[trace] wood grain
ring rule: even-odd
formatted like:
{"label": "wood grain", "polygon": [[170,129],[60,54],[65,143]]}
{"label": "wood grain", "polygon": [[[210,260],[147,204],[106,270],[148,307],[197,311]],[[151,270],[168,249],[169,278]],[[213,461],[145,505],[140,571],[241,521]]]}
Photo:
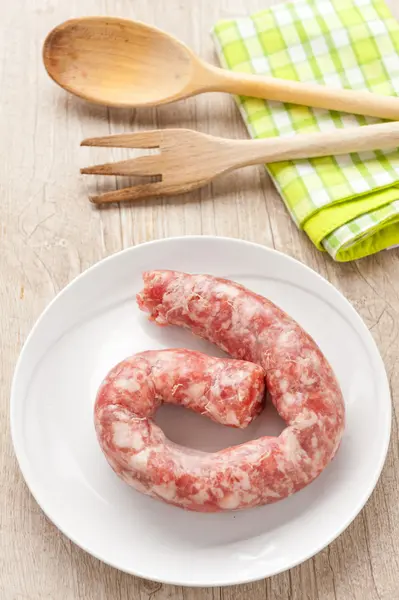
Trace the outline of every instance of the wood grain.
{"label": "wood grain", "polygon": [[160,181],[131,186],[90,197],[91,201],[96,204],[131,201],[148,197],[175,196],[204,186],[220,175],[242,167],[282,161],[344,154],[369,150],[393,149],[399,145],[399,122],[390,122],[359,128],[338,129],[331,132],[300,134],[290,137],[238,140],[206,135],[192,129],[170,128],[159,130],[151,130],[86,139],[81,142],[81,146],[132,148],[159,148],[159,153],[86,167],[79,170],[83,174],[99,175],[148,176],[162,177]]}
{"label": "wood grain", "polygon": [[338,89],[324,85],[253,75],[222,69],[199,58],[176,38],[161,30],[142,23],[116,17],[86,16],[82,19],[73,19],[63,22],[50,32],[44,41],[43,58],[46,69],[51,77],[66,90],[88,101],[110,106],[129,107],[158,106],[166,102],[180,100],[203,92],[218,91],[263,98],[272,100],[395,120],[399,118],[399,99],[395,97],[375,95],[367,91]]}
{"label": "wood grain", "polygon": [[[1,5],[0,32],[0,70],[1,86],[0,141],[2,151],[0,165],[1,219],[0,286],[2,347],[1,356],[0,449],[0,599],[8,600],[263,600],[393,600],[399,598],[399,515],[398,426],[396,413],[399,403],[399,250],[384,252],[356,263],[339,265],[315,250],[291,222],[278,195],[261,167],[250,167],[218,179],[210,186],[170,200],[147,201],[99,210],[87,202],[87,194],[115,188],[115,180],[87,179],[78,175],[80,166],[105,161],[127,158],[127,150],[78,149],[82,138],[156,127],[186,127],[221,136],[238,138],[247,136],[232,98],[221,94],[208,94],[173,105],[139,110],[109,109],[90,105],[64,93],[50,81],[41,63],[41,45],[49,30],[70,16],[108,14],[147,21],[176,35],[207,60],[215,60],[208,32],[215,19],[245,13],[265,6],[269,0],[134,0],[71,0],[63,3],[56,0],[16,0]],[[357,308],[370,329],[382,353],[390,377],[394,406],[392,441],[383,474],[367,506],[344,534],[317,556],[291,571],[255,584],[222,589],[185,589],[143,581],[111,569],[77,548],[46,519],[25,486],[14,457],[9,434],[8,411],[11,377],[20,348],[36,318],[54,295],[76,275],[100,259],[127,246],[159,237],[198,233],[240,237],[282,250],[314,268],[338,287]],[[399,5],[390,0],[391,8],[399,18]]]}

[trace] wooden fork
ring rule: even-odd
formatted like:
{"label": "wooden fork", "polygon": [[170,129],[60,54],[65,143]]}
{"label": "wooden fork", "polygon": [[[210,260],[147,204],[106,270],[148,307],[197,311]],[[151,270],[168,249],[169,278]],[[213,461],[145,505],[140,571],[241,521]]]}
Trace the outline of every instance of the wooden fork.
{"label": "wooden fork", "polygon": [[394,149],[399,146],[399,121],[338,130],[328,132],[296,135],[291,137],[276,137],[258,140],[234,140],[216,137],[185,129],[167,129],[107,136],[83,140],[81,146],[127,147],[134,148],[159,148],[159,153],[111,163],[97,165],[81,169],[81,174],[86,174],[161,177],[161,181],[141,184],[91,197],[91,201],[97,204],[137,200],[141,198],[179,194],[203,186],[220,174],[249,165],[357,152],[379,149]]}

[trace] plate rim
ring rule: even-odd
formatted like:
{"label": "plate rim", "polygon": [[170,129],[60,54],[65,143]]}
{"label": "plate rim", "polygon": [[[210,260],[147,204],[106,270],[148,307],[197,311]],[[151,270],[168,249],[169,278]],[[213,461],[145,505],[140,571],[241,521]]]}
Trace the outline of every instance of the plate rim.
{"label": "plate rim", "polygon": [[[15,365],[10,392],[10,415],[9,419],[12,444],[19,468],[30,493],[44,514],[57,528],[64,535],[77,546],[98,560],[109,566],[127,574],[163,584],[187,587],[223,587],[256,582],[279,574],[294,568],[312,558],[328,546],[341,535],[361,512],[370,498],[379,480],[386,461],[390,443],[392,424],[392,398],[388,375],[379,349],[369,329],[360,315],[342,292],[323,276],[309,266],[295,258],[283,252],[262,244],[228,236],[206,235],[181,235],[161,238],[141,243],[115,252],[99,260],[71,279],[46,305],[34,322],[21,348]],[[89,548],[67,532],[43,505],[34,489],[34,481],[27,475],[23,455],[18,438],[15,412],[17,403],[16,392],[16,383],[20,376],[20,371],[31,341],[51,307],[80,279],[99,268],[105,263],[114,260],[123,255],[129,254],[140,248],[167,243],[171,241],[184,242],[188,240],[197,241],[214,240],[231,243],[231,242],[256,248],[268,253],[277,255],[314,275],[331,289],[347,306],[356,322],[363,330],[364,335],[374,351],[374,358],[378,358],[384,395],[387,396],[387,430],[382,448],[378,467],[373,478],[369,483],[363,498],[337,531],[315,549],[299,558],[288,567],[279,568],[266,575],[259,575],[242,578],[234,581],[220,580],[205,583],[198,580],[186,582],[146,575],[132,569],[122,568]]]}

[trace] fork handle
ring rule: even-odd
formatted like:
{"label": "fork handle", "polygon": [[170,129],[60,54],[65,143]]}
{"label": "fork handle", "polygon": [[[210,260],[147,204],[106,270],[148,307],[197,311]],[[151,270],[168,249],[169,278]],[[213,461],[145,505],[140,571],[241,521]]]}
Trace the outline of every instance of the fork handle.
{"label": "fork handle", "polygon": [[286,137],[277,137],[254,140],[228,140],[233,144],[227,152],[226,162],[231,159],[226,171],[245,166],[263,163],[271,163],[280,161],[311,158],[380,149],[396,149],[399,145],[399,121],[380,124],[363,126],[318,133],[302,134]]}

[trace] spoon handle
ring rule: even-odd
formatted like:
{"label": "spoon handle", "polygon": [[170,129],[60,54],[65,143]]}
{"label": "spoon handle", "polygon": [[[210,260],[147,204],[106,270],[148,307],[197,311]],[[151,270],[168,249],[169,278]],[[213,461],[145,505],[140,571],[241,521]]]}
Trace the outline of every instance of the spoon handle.
{"label": "spoon handle", "polygon": [[381,150],[394,149],[399,147],[399,122],[387,123],[335,130],[330,132],[303,134],[290,137],[276,137],[258,140],[229,140],[230,148],[229,165],[227,171],[245,166],[263,163],[271,163],[281,161],[311,158],[380,149]]}
{"label": "spoon handle", "polygon": [[269,76],[261,76],[229,71],[221,68],[210,66],[211,78],[210,84],[213,90],[239,95],[243,95],[331,110],[395,120],[399,120],[399,97],[385,96],[366,91],[339,89],[321,85],[274,78]]}

